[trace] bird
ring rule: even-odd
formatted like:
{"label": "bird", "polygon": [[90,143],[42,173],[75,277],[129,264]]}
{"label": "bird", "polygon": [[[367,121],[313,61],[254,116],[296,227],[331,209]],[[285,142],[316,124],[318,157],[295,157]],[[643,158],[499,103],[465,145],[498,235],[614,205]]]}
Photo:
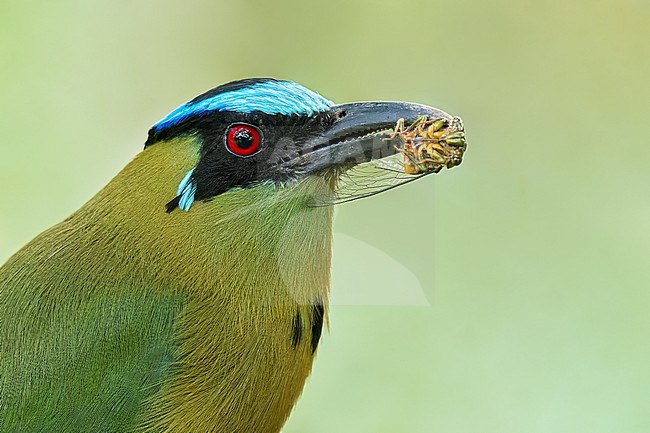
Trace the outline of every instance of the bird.
{"label": "bird", "polygon": [[328,322],[332,240],[333,207],[326,203],[336,195],[338,179],[349,169],[396,152],[391,146],[383,146],[378,156],[376,134],[391,128],[400,118],[410,123],[422,115],[450,117],[438,109],[414,103],[377,101],[337,104],[295,82],[270,78],[249,78],[220,85],[177,107],[150,129],[143,150],[97,194],[72,215],[29,242],[0,268],[0,432],[276,433],[280,431],[301,394]]}

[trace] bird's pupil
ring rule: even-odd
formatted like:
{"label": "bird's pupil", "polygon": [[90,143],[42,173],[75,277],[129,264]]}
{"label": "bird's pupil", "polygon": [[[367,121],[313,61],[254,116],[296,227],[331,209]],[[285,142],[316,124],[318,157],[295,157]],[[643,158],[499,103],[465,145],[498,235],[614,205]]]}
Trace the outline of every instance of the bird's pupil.
{"label": "bird's pupil", "polygon": [[246,149],[253,145],[254,139],[251,133],[247,130],[243,128],[235,132],[235,141],[238,147],[242,149]]}

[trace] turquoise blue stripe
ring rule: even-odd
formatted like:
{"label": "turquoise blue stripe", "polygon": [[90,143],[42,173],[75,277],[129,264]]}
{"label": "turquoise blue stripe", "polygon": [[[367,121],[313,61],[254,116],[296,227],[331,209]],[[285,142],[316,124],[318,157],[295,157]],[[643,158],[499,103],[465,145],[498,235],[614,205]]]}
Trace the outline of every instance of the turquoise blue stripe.
{"label": "turquoise blue stripe", "polygon": [[218,94],[210,98],[193,103],[187,103],[174,110],[153,127],[157,130],[165,129],[177,124],[190,117],[220,111],[231,111],[243,113],[250,113],[256,111],[271,115],[279,114],[284,115],[300,114],[309,115],[329,109],[334,103],[324,98],[318,94],[296,83],[288,81],[269,81],[254,84],[245,88]]}

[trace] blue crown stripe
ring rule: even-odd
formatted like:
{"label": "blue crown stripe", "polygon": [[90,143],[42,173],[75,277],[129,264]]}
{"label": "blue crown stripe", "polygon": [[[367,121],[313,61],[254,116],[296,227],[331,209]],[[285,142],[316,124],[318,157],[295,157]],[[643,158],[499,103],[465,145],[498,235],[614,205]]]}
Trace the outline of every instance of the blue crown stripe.
{"label": "blue crown stripe", "polygon": [[329,109],[334,103],[324,98],[318,94],[296,83],[285,81],[267,81],[256,83],[247,87],[218,94],[209,98],[192,103],[186,103],[170,113],[153,127],[158,131],[175,125],[190,117],[203,115],[218,111],[231,111],[243,113],[250,113],[256,111],[271,115],[279,114],[284,115],[301,114],[308,115]]}

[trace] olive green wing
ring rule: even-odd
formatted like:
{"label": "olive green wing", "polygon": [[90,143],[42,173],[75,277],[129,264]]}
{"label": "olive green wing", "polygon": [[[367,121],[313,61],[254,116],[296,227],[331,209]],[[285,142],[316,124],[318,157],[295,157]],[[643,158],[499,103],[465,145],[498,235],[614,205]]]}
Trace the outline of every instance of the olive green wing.
{"label": "olive green wing", "polygon": [[175,326],[184,301],[179,295],[145,290],[132,284],[113,283],[104,279],[100,282],[74,277],[66,278],[61,270],[57,274],[24,272],[19,263],[0,268],[0,432],[99,432],[130,432],[141,422],[154,396],[173,374],[176,358]]}

